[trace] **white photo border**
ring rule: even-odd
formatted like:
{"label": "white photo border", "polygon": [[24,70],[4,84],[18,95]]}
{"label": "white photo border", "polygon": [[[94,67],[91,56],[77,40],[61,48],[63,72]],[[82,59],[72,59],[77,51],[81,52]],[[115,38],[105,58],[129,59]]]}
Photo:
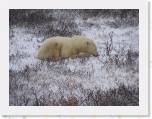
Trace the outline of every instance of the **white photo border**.
{"label": "white photo border", "polygon": [[[25,1],[17,0],[6,0],[2,5],[0,12],[1,12],[0,33],[1,38],[0,41],[0,52],[1,56],[0,69],[0,95],[1,93],[0,102],[0,114],[5,115],[27,115],[31,116],[34,115],[39,116],[37,115],[60,116],[119,116],[149,116],[149,106],[148,101],[149,103],[148,94],[148,67],[148,5],[146,0],[90,0],[86,1],[78,0],[52,0],[54,1],[46,0],[23,0]],[[9,9],[76,9],[81,9],[139,9],[139,106],[9,106]]]}

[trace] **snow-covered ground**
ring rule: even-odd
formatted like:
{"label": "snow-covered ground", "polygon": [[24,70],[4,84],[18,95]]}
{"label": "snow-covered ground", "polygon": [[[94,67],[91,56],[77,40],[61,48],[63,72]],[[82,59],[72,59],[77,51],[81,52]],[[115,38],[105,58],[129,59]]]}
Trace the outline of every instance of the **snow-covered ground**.
{"label": "snow-covered ground", "polygon": [[[100,56],[80,59],[68,59],[60,61],[55,62],[49,61],[42,61],[36,58],[37,52],[39,46],[45,38],[44,36],[39,36],[34,32],[37,30],[30,27],[15,25],[10,28],[9,55],[10,60],[9,64],[10,80],[10,92],[9,90],[10,98],[9,105],[39,105],[40,103],[44,105],[58,105],[55,103],[59,101],[63,98],[68,100],[69,97],[74,97],[74,99],[79,100],[78,105],[88,105],[82,101],[87,97],[89,91],[106,91],[119,88],[119,86],[123,85],[127,87],[132,87],[138,90],[139,79],[138,62],[139,46],[139,30],[138,26],[134,27],[123,27],[115,28],[108,24],[108,22],[113,22],[113,19],[93,18],[93,17],[86,20],[79,18],[76,19],[75,22],[78,26],[78,30],[80,31],[81,35],[85,36],[91,39],[95,42]],[[111,44],[113,44],[109,52],[109,56],[107,55],[107,51],[106,47]]]}

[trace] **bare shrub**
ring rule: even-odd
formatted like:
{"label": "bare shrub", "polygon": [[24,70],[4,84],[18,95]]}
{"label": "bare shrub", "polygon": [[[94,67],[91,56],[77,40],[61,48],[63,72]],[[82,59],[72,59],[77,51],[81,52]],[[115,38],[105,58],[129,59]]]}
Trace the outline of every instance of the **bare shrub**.
{"label": "bare shrub", "polygon": [[131,105],[135,106],[139,105],[139,90],[135,88],[129,87],[123,86],[125,85],[120,85],[119,88],[115,89],[111,89],[108,91],[100,91],[102,90],[93,91],[89,92],[89,93],[87,97],[83,103],[85,104],[85,103],[90,106],[127,106]]}
{"label": "bare shrub", "polygon": [[[113,32],[110,32],[108,35],[109,36],[109,39],[106,39],[106,41],[105,41],[105,47],[106,47],[106,55],[110,56],[110,54],[113,48]],[[110,40],[109,40],[110,39]]]}

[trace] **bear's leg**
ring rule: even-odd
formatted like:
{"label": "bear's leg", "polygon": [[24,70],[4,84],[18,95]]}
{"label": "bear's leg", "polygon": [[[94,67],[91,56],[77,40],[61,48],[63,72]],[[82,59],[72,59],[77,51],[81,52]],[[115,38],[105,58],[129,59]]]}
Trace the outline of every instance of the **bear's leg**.
{"label": "bear's leg", "polygon": [[69,51],[64,51],[64,49],[61,53],[61,57],[64,58],[62,59],[69,58],[69,56],[71,56]]}
{"label": "bear's leg", "polygon": [[78,57],[78,55],[72,55],[71,58],[74,59]]}
{"label": "bear's leg", "polygon": [[52,60],[55,61],[57,61],[61,59],[59,53],[60,52],[56,52],[53,56]]}
{"label": "bear's leg", "polygon": [[81,52],[78,54],[78,57],[82,58],[83,57],[89,57],[91,55],[89,53]]}
{"label": "bear's leg", "polygon": [[53,60],[51,61],[57,61],[61,59],[62,58],[56,57],[55,57],[51,59]]}

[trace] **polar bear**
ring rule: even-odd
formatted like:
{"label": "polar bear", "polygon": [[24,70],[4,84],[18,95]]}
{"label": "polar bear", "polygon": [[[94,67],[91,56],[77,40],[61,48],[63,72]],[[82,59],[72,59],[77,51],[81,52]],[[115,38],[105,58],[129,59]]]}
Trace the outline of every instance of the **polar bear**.
{"label": "polar bear", "polygon": [[52,37],[45,40],[39,49],[38,54],[38,59],[45,60],[45,59],[58,60],[67,58],[71,58],[84,57],[88,57],[92,55],[94,56],[98,56],[97,49],[95,43],[91,40],[83,36],[64,37],[56,36],[57,37]]}

